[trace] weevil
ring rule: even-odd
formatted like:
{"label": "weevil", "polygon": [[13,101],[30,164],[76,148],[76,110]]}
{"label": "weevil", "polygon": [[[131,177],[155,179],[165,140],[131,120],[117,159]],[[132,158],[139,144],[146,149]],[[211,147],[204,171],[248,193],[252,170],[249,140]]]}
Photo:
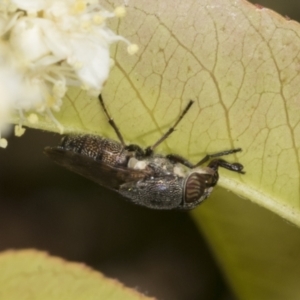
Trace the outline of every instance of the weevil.
{"label": "weevil", "polygon": [[[99,101],[108,120],[115,132],[119,141],[93,135],[67,135],[63,137],[59,146],[53,147],[46,147],[43,152],[58,164],[95,182],[122,195],[130,202],[150,208],[163,210],[178,209],[190,210],[194,208],[209,197],[219,178],[218,168],[221,167],[244,175],[243,165],[237,162],[231,163],[219,157],[242,151],[241,148],[227,150],[207,155],[198,162],[194,164],[183,157],[175,154],[162,155],[154,152],[155,148],[169,137],[194,103],[191,99],[172,127],[157,141],[151,146],[144,149],[136,144],[126,145],[119,129],[107,110],[101,95],[99,95]],[[207,166],[201,166],[208,162]]]}

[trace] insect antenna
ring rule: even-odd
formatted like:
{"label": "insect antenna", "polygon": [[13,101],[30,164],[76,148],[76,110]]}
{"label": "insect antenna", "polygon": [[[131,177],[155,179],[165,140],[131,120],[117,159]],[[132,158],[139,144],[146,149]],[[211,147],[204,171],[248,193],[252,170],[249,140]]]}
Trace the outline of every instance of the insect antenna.
{"label": "insect antenna", "polygon": [[126,145],[123,138],[121,133],[114,121],[110,116],[104,104],[104,102],[101,94],[99,94],[98,98],[103,109],[108,119],[109,124],[110,124],[116,133],[122,145],[125,147]]}
{"label": "insect antenna", "polygon": [[173,133],[176,127],[183,118],[193,104],[195,102],[192,100],[191,99],[175,123],[158,141],[151,146],[147,147],[145,150],[145,152],[146,156],[150,156],[153,152],[154,149],[165,140],[169,137],[171,133]]}

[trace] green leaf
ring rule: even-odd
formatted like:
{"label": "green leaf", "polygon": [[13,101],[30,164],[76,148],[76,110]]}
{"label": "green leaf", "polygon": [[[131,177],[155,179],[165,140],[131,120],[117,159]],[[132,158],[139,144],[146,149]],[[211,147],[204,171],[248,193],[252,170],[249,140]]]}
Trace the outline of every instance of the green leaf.
{"label": "green leaf", "polygon": [[70,299],[74,300],[79,299],[109,299],[114,300],[118,299],[127,300],[155,299],[144,296],[132,289],[127,288],[115,280],[105,278],[102,274],[97,272],[82,264],[76,263],[71,263],[59,258],[49,256],[46,253],[33,250],[25,250],[21,251],[9,251],[0,253],[0,298],[3,299]]}
{"label": "green leaf", "polygon": [[[289,21],[267,9],[259,9],[243,1],[185,1],[184,6],[180,0],[171,5],[167,0],[154,2],[149,6],[146,1],[130,1],[127,17],[120,21],[114,21],[113,27],[118,27],[119,34],[123,35],[140,46],[139,55],[129,56],[124,45],[118,43],[117,50],[114,54],[116,64],[113,68],[103,94],[109,110],[128,142],[134,142],[146,146],[155,142],[177,117],[189,99],[194,99],[196,103],[180,125],[177,131],[158,149],[164,152],[174,152],[185,156],[194,161],[198,161],[204,154],[241,146],[244,152],[232,159],[244,164],[247,171],[247,176],[237,175],[227,171],[221,171],[221,185],[275,212],[294,223],[300,225],[299,181],[300,107],[298,99],[299,81],[298,68],[300,39],[296,36],[300,29],[298,22]],[[115,137],[97,100],[88,98],[85,93],[77,90],[70,90],[62,110],[55,115],[68,132],[90,132]],[[48,123],[41,120],[39,126],[43,129],[55,130],[55,126],[47,128]]]}
{"label": "green leaf", "polygon": [[[300,290],[294,283],[299,277],[299,256],[294,254],[299,252],[299,231],[271,214],[241,198],[226,194],[228,190],[272,211],[293,224],[300,227],[300,187],[299,182],[300,156],[300,106],[299,102],[300,76],[299,69],[300,27],[297,22],[288,20],[270,10],[262,9],[241,0],[208,0],[164,1],[129,0],[128,16],[111,24],[119,33],[139,45],[141,49],[138,55],[129,57],[123,45],[119,44],[113,52],[116,64],[112,71],[103,94],[108,109],[120,128],[126,140],[146,146],[155,142],[174,121],[189,99],[195,99],[196,103],[175,132],[158,150],[164,153],[178,153],[195,162],[207,153],[238,147],[243,148],[243,152],[227,158],[242,163],[247,171],[246,175],[240,175],[221,169],[219,185],[223,188],[215,192],[210,202],[199,208],[194,214],[196,221],[201,223],[238,295],[244,299],[297,299]],[[89,132],[115,137],[97,101],[86,97],[83,92],[73,90],[69,93],[64,106],[56,116],[68,131],[79,132]],[[265,270],[269,265],[280,260],[280,265],[274,272]],[[41,122],[41,128],[55,130],[53,126]],[[261,243],[262,247],[252,247]],[[235,238],[222,238],[229,235]],[[114,6],[117,2],[108,2]]]}
{"label": "green leaf", "polygon": [[300,266],[299,254],[300,250],[300,238],[299,229],[273,213],[247,200],[241,198],[222,188],[216,188],[213,197],[199,208],[193,212],[194,219],[203,231],[213,250],[219,263],[225,274],[229,283],[240,300],[264,300],[268,299],[277,300],[287,299],[292,300],[299,300],[300,286],[299,288]]}

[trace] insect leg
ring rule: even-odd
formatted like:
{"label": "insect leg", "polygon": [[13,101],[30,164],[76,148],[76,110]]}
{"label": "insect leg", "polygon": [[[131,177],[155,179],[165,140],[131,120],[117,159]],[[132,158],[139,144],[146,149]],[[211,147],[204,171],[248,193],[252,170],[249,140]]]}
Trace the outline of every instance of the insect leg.
{"label": "insect leg", "polygon": [[113,119],[111,118],[107,111],[106,107],[105,107],[103,99],[101,94],[99,94],[98,98],[103,109],[108,119],[109,124],[112,126],[118,137],[120,141],[123,146],[126,146],[123,138],[120,131],[119,130]]}
{"label": "insect leg", "polygon": [[217,171],[218,167],[222,167],[228,169],[228,170],[243,174],[245,174],[245,172],[241,170],[243,170],[243,165],[242,165],[239,163],[230,163],[222,159],[215,159],[211,161],[208,166],[209,167],[212,169]]}
{"label": "insect leg", "polygon": [[130,144],[130,145],[123,147],[127,150],[131,152],[135,152],[135,156],[138,158],[143,158],[145,156],[144,151],[140,146],[134,144]]}
{"label": "insect leg", "polygon": [[160,144],[174,131],[176,127],[188,111],[194,102],[195,101],[191,100],[189,102],[183,111],[178,119],[172,127],[155,143],[151,146],[150,146],[145,149],[145,153],[148,157],[149,156],[154,152],[152,151]]}
{"label": "insect leg", "polygon": [[186,159],[183,157],[179,155],[175,154],[170,154],[165,157],[170,160],[173,163],[179,163],[189,168],[194,168],[194,165]]}
{"label": "insect leg", "polygon": [[[192,169],[197,167],[203,164],[208,161],[212,158],[227,155],[241,151],[242,151],[241,148],[236,148],[238,149],[233,149],[220,152],[213,154],[209,154],[207,155],[197,163],[193,164],[189,161],[183,157],[175,154],[170,154],[166,156],[172,163],[180,163],[185,166]],[[243,167],[241,164],[237,163],[230,163],[222,159],[215,159],[209,163],[208,167],[213,168],[211,169],[217,170],[219,166],[239,173],[245,173],[242,171]]]}
{"label": "insect leg", "polygon": [[213,158],[218,157],[219,157],[231,154],[242,151],[242,149],[241,148],[237,148],[235,149],[227,150],[213,154],[207,154],[206,156],[193,166],[193,168],[197,167],[203,164]]}

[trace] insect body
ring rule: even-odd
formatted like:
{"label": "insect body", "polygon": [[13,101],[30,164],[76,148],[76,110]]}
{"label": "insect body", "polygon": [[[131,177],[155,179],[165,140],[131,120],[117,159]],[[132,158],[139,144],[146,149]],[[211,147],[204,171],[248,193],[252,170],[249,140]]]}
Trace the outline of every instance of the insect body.
{"label": "insect body", "polygon": [[[238,163],[230,163],[218,157],[241,151],[240,147],[206,156],[196,164],[191,163],[183,157],[173,154],[165,156],[154,153],[154,149],[170,135],[192,105],[193,101],[189,102],[187,106],[173,126],[153,145],[145,149],[133,144],[127,146],[118,128],[108,113],[100,94],[99,100],[110,123],[117,135],[120,142],[93,135],[71,135],[63,137],[58,147],[45,147],[45,153],[57,163],[101,185],[117,192],[133,203],[155,209],[193,209],[210,195],[219,178],[218,171],[219,167],[243,174],[243,166]],[[209,161],[207,167],[199,167]]]}

